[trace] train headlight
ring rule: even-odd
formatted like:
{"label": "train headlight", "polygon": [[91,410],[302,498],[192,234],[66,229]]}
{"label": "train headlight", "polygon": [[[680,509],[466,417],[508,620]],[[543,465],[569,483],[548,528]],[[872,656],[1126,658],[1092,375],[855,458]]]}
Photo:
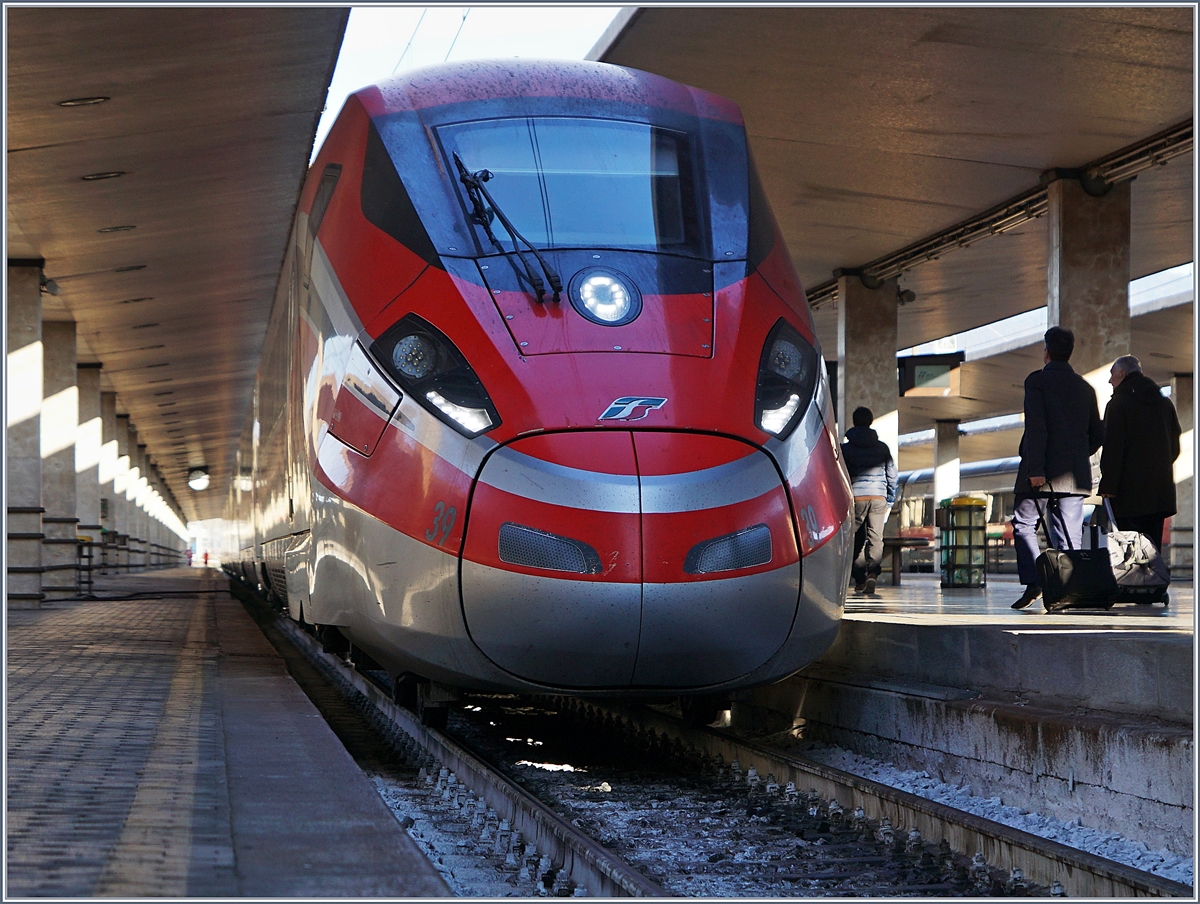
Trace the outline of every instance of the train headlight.
{"label": "train headlight", "polygon": [[411,334],[402,338],[392,349],[392,361],[396,369],[410,380],[419,380],[431,375],[436,364],[436,349],[423,335]]}
{"label": "train headlight", "polygon": [[463,355],[442,332],[414,313],[405,317],[371,345],[371,352],[397,382],[431,413],[467,437],[475,437],[497,426],[500,418],[486,390]]}
{"label": "train headlight", "polygon": [[813,397],[819,375],[820,360],[816,349],[782,318],[768,335],[760,361],[756,397],[756,422],[761,429],[781,439],[786,438],[795,428]]}
{"label": "train headlight", "polygon": [[587,319],[598,324],[616,326],[628,323],[635,319],[641,311],[641,297],[631,280],[616,271],[600,268],[589,268],[575,275],[569,287],[569,295],[576,310]]}

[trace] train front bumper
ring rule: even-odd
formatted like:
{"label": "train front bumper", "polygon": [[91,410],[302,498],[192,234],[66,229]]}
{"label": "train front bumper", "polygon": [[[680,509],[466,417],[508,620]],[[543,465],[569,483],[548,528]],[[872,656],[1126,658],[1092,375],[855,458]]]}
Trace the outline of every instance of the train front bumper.
{"label": "train front bumper", "polygon": [[492,663],[517,678],[561,688],[682,691],[726,685],[768,670],[801,668],[779,661],[779,654],[806,637],[801,654],[833,640],[842,598],[811,611],[802,596],[802,566],[790,501],[774,461],[757,446],[711,435],[605,430],[543,435],[522,439],[498,450],[482,467],[472,498],[460,572],[463,612],[471,641]]}

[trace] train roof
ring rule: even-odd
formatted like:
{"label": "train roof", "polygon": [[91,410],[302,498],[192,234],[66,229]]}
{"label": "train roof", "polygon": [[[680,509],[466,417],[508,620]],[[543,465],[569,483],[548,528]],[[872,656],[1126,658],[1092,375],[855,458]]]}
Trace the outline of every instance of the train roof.
{"label": "train roof", "polygon": [[398,113],[413,112],[450,104],[493,99],[564,98],[603,101],[660,108],[741,125],[743,121],[739,105],[718,95],[639,70],[591,61],[506,59],[456,62],[421,68],[362,89],[355,93],[372,118]]}

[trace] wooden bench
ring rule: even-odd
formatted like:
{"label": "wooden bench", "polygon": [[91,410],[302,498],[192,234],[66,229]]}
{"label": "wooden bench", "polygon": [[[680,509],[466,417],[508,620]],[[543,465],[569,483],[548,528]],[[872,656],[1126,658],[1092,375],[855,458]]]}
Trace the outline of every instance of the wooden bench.
{"label": "wooden bench", "polygon": [[918,537],[883,537],[884,552],[891,552],[891,563],[892,585],[898,587],[901,583],[902,550],[906,548],[918,548],[930,546],[930,540]]}

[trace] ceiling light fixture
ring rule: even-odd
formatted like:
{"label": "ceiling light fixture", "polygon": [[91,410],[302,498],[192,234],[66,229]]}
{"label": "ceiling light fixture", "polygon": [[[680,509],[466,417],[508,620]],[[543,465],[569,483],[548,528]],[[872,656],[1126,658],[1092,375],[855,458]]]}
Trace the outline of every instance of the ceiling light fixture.
{"label": "ceiling light fixture", "polygon": [[125,304],[130,304],[139,303],[147,301],[154,300],[153,297],[150,297],[142,297],[127,299],[123,300],[118,303]]}
{"label": "ceiling light fixture", "polygon": [[131,329],[142,329],[159,326],[160,324],[157,322],[147,323],[133,326]]}
{"label": "ceiling light fixture", "polygon": [[174,394],[173,389],[168,391],[162,391],[153,393],[156,396],[164,396]]}
{"label": "ceiling light fixture", "polygon": [[97,181],[111,179],[120,177],[126,174],[124,171],[107,171],[88,174],[81,176],[81,180],[86,181]]}
{"label": "ceiling light fixture", "polygon": [[133,230],[137,228],[136,225],[122,225],[118,226],[105,227],[97,230],[100,234],[123,232]]}
{"label": "ceiling light fixture", "polygon": [[169,366],[169,362],[164,362],[160,363],[146,365],[146,369],[155,368]]}
{"label": "ceiling light fixture", "polygon": [[209,487],[210,479],[206,466],[190,468],[188,472],[188,486],[194,491],[200,492],[205,490]]}
{"label": "ceiling light fixture", "polygon": [[112,272],[121,273],[138,271],[146,269],[147,265],[132,265],[114,268]]}
{"label": "ceiling light fixture", "polygon": [[57,102],[57,105],[64,108],[95,105],[109,101],[112,98],[108,96],[93,96],[87,97],[73,98]]}

